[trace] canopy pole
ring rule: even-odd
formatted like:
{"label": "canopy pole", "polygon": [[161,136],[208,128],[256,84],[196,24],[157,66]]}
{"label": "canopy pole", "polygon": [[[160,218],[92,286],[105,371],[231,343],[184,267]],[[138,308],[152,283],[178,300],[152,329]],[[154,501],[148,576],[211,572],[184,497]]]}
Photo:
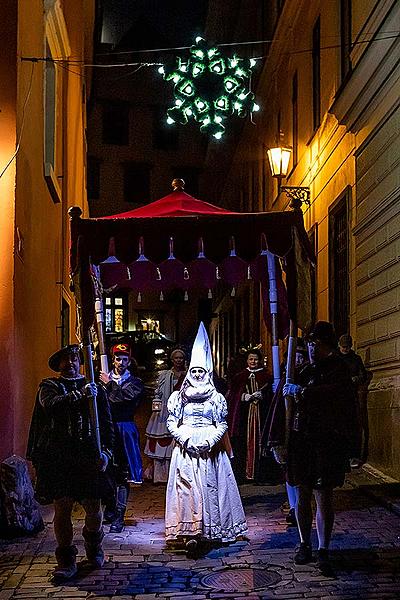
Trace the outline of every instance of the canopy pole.
{"label": "canopy pole", "polygon": [[101,371],[108,373],[109,371],[108,359],[105,346],[104,325],[104,310],[103,301],[101,297],[97,295],[95,302],[95,312],[96,316],[97,330],[99,349]]}
{"label": "canopy pole", "polygon": [[[93,364],[92,347],[90,330],[88,330],[83,332],[83,341],[84,367],[86,379],[90,383],[95,383],[94,367]],[[101,455],[101,444],[99,423],[96,397],[91,396],[88,398],[91,423],[94,430],[96,446],[96,448],[99,458]]]}
{"label": "canopy pole", "polygon": [[268,278],[269,280],[269,299],[271,319],[272,369],[273,367],[273,391],[275,391],[280,381],[280,365],[279,348],[278,325],[278,299],[276,275],[276,271],[275,256],[267,249]]}
{"label": "canopy pole", "polygon": [[[297,323],[291,318],[289,328],[289,333],[287,354],[286,373],[286,379],[285,383],[294,383],[295,359],[297,343]],[[290,396],[285,396],[285,438],[286,446],[287,448],[292,419],[293,405],[293,398]]]}

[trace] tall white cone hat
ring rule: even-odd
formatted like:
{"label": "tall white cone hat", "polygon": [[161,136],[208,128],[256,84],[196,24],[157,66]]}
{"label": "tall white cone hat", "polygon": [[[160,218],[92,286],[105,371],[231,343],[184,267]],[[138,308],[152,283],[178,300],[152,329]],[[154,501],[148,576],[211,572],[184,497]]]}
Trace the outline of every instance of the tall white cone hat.
{"label": "tall white cone hat", "polygon": [[203,367],[209,374],[213,374],[213,362],[211,349],[207,332],[203,323],[204,322],[200,322],[199,328],[193,345],[189,369],[196,367]]}

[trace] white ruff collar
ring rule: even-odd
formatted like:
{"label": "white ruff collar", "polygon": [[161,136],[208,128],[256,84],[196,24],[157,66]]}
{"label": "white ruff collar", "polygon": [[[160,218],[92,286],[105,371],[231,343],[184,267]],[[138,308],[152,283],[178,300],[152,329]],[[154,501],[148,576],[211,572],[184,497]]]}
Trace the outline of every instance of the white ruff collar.
{"label": "white ruff collar", "polygon": [[109,374],[110,379],[119,385],[120,385],[130,377],[130,373],[128,369],[121,375],[118,374],[117,375],[113,369]]}

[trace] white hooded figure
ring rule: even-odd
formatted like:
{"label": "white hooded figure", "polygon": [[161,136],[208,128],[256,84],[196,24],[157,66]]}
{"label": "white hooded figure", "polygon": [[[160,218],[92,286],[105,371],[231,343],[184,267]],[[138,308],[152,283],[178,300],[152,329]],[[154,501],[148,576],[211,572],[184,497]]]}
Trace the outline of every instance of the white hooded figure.
{"label": "white hooded figure", "polygon": [[214,540],[224,542],[231,542],[247,533],[247,524],[240,496],[223,437],[228,428],[226,420],[227,414],[227,404],[224,396],[217,392],[213,383],[213,363],[210,345],[205,327],[201,322],[193,347],[189,369],[180,390],[172,393],[168,402],[168,413],[167,426],[175,441],[175,446],[172,453],[166,496],[166,542],[183,541],[189,551],[196,547],[198,540]]}

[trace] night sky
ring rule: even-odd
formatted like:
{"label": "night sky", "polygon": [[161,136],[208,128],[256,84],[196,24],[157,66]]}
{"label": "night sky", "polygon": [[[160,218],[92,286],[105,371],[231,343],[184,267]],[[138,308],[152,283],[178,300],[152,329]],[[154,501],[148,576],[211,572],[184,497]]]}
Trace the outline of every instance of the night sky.
{"label": "night sky", "polygon": [[102,4],[103,18],[103,25],[101,35],[101,43],[112,44],[115,49],[143,49],[160,48],[192,45],[196,36],[204,34],[204,27],[208,1],[204,0],[103,0]]}

